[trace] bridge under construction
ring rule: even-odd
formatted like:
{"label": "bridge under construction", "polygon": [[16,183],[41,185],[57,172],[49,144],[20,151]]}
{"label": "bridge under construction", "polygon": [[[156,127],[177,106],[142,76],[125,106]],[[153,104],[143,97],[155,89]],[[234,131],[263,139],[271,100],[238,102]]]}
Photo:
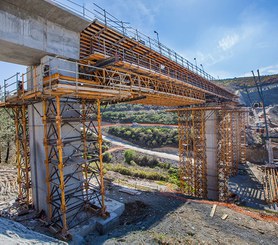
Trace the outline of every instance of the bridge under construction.
{"label": "bridge under construction", "polygon": [[[121,22],[101,8],[97,8],[98,17],[90,23],[78,33],[78,58],[68,57],[50,52],[41,56],[39,62],[30,63],[31,59],[27,62],[29,66],[26,73],[16,75],[4,81],[0,107],[7,109],[14,119],[16,131],[16,156],[18,173],[19,199],[22,204],[33,204],[36,209],[45,211],[50,224],[65,235],[70,229],[89,217],[88,213],[96,213],[104,217],[109,215],[106,209],[101,124],[101,105],[121,102],[165,106],[178,114],[179,148],[179,162],[181,191],[191,196],[224,201],[228,198],[228,178],[237,174],[238,165],[246,161],[246,148],[245,128],[248,123],[246,109],[240,107],[236,95],[214,83],[214,78],[159,42],[127,27]],[[1,11],[12,15],[11,6],[14,1],[9,0]],[[40,1],[44,4],[52,4],[56,11],[67,12],[62,7],[48,1]]]}

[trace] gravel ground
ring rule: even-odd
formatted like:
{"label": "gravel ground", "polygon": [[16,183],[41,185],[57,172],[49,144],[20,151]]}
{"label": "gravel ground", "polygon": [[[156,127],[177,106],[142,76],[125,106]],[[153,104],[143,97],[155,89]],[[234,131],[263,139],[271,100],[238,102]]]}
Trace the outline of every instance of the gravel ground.
{"label": "gravel ground", "polygon": [[[213,203],[198,200],[188,199],[184,196],[167,192],[147,191],[142,191],[140,195],[134,196],[119,192],[120,186],[115,185],[106,195],[112,198],[124,202],[126,206],[126,210],[120,218],[120,224],[116,229],[105,235],[100,236],[94,232],[86,237],[88,244],[278,244],[278,216],[270,216],[274,219],[269,221],[255,217],[265,217],[266,213],[262,210],[263,216],[254,211],[244,210],[244,214],[219,204],[217,207],[214,217],[210,217],[210,213],[212,208]],[[220,218],[225,214],[229,215],[224,221]]]}
{"label": "gravel ground", "polygon": [[[217,206],[214,217],[210,217],[210,213],[214,202],[190,199],[184,195],[172,193],[167,187],[158,190],[155,182],[144,180],[125,178],[127,177],[114,172],[113,178],[114,180],[107,189],[107,196],[114,199],[125,203],[126,208],[123,214],[120,218],[118,227],[102,237],[97,233],[92,233],[85,237],[87,244],[97,245],[100,244],[268,244],[278,244],[278,215],[261,210],[260,211],[236,206],[236,205],[231,206],[215,202]],[[35,244],[43,242],[35,237],[32,241],[32,230],[48,234],[41,224],[33,218],[35,214],[30,213],[30,220],[28,215],[16,218],[16,220],[30,228],[25,230],[20,226],[18,227],[15,223],[5,225],[1,223],[2,230],[0,233],[0,244],[31,244],[24,240],[31,238],[31,243]],[[1,171],[0,177],[3,184],[0,197],[3,203],[8,203],[14,202],[17,189],[14,186],[14,178],[8,177],[17,175],[14,170]],[[244,184],[249,178],[256,184],[258,184],[249,170],[243,169],[240,178],[241,189],[246,187],[250,187],[248,183]],[[140,190],[141,194],[137,195],[130,195],[118,191],[123,185],[132,188],[136,188]],[[8,229],[5,227],[12,227],[16,228],[7,233]],[[221,219],[224,214],[229,215],[225,220]],[[48,242],[58,242],[49,238]]]}

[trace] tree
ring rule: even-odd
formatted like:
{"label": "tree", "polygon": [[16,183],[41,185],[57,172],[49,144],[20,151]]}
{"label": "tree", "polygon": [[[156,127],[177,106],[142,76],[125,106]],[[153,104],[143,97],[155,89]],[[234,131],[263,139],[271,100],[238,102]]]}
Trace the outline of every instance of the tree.
{"label": "tree", "polygon": [[135,159],[137,154],[136,153],[134,150],[128,149],[130,150],[127,150],[124,152],[125,162],[129,164],[130,164],[131,160],[134,160]]}
{"label": "tree", "polygon": [[0,112],[0,122],[1,120],[0,127],[0,164],[2,161],[2,154],[4,153],[3,150],[6,149],[5,154],[5,163],[8,163],[10,157],[10,153],[11,143],[15,134],[14,122],[13,121],[7,111],[3,109],[1,109]]}
{"label": "tree", "polygon": [[112,156],[110,152],[105,152],[103,155],[103,160],[105,163],[109,163],[112,159]]}

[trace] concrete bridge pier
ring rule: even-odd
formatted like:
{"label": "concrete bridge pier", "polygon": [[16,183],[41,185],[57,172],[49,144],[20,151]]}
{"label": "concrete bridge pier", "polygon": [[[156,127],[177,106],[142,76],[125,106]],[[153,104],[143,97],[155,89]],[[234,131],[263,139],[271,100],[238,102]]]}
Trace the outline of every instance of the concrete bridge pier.
{"label": "concrete bridge pier", "polygon": [[217,200],[218,200],[219,193],[218,188],[218,176],[217,155],[217,149],[218,141],[217,137],[218,133],[217,122],[217,116],[216,112],[212,110],[207,110],[206,113],[205,131],[206,133],[206,147],[207,169],[207,195],[208,199]]}

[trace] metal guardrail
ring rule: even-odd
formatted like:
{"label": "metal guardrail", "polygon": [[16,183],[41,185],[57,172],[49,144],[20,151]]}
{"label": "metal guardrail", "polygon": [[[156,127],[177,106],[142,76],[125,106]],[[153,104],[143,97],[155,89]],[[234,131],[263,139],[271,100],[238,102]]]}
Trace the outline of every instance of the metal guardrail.
{"label": "metal guardrail", "polygon": [[[54,57],[46,62],[42,63],[38,66],[37,66],[23,74],[17,73],[10,77],[4,80],[4,83],[1,89],[0,102],[6,102],[10,98],[16,96],[23,95],[28,92],[44,92],[45,89],[52,89],[53,85],[53,81],[57,80],[57,78],[51,76],[57,74],[63,76],[72,78],[72,80],[64,80],[60,79],[60,81],[64,82],[67,84],[76,86],[76,90],[84,85],[84,82],[80,82],[80,77],[85,76],[89,80],[99,80],[103,77],[95,74],[90,74],[80,71],[80,67],[87,67],[87,69],[92,69],[95,71],[103,71],[103,68],[96,67],[89,65],[83,64],[75,61],[71,61],[58,57]],[[116,90],[120,92],[130,90],[130,88],[125,88],[124,81],[114,78],[110,78],[110,85],[85,84],[88,86],[93,86],[94,88],[103,89]],[[118,74],[124,77],[126,74],[118,72]]]}
{"label": "metal guardrail", "polygon": [[[52,57],[46,61],[33,69],[29,69],[26,73],[21,74],[17,73],[11,77],[5,80],[3,87],[4,91],[0,101],[5,102],[13,101],[13,99],[18,100],[18,98],[23,98],[28,92],[28,98],[31,93],[41,92],[42,93],[51,91],[52,89],[56,89],[57,82],[59,79],[59,87],[61,84],[61,90],[65,86],[70,85],[77,93],[86,87],[96,91],[105,90],[125,95],[133,91],[139,91],[141,92],[162,94],[173,93],[170,91],[166,92],[161,90],[155,90],[150,86],[131,85],[127,84],[128,74],[117,71],[117,76],[113,77],[109,77],[108,83],[102,84],[93,83],[90,81],[102,81],[103,77],[103,72],[108,72],[113,74],[114,70],[106,69],[89,65],[75,61],[71,61],[58,57]],[[189,96],[193,98],[202,99],[202,98],[194,93],[186,90],[182,93],[178,90],[175,91],[177,97],[182,96]]]}
{"label": "metal guardrail", "polygon": [[71,0],[64,0],[66,1],[58,0],[50,0],[53,2],[77,14],[90,21],[97,19],[108,27],[113,29],[117,31],[125,36],[134,40],[157,52],[175,62],[182,66],[211,81],[216,79],[212,76],[196,65],[193,64],[174,51],[163,44],[158,40],[156,40],[140,32],[136,29],[130,26],[129,23],[124,22],[118,19],[114,16],[94,3],[94,7],[93,12],[84,6],[86,5],[81,5]]}

